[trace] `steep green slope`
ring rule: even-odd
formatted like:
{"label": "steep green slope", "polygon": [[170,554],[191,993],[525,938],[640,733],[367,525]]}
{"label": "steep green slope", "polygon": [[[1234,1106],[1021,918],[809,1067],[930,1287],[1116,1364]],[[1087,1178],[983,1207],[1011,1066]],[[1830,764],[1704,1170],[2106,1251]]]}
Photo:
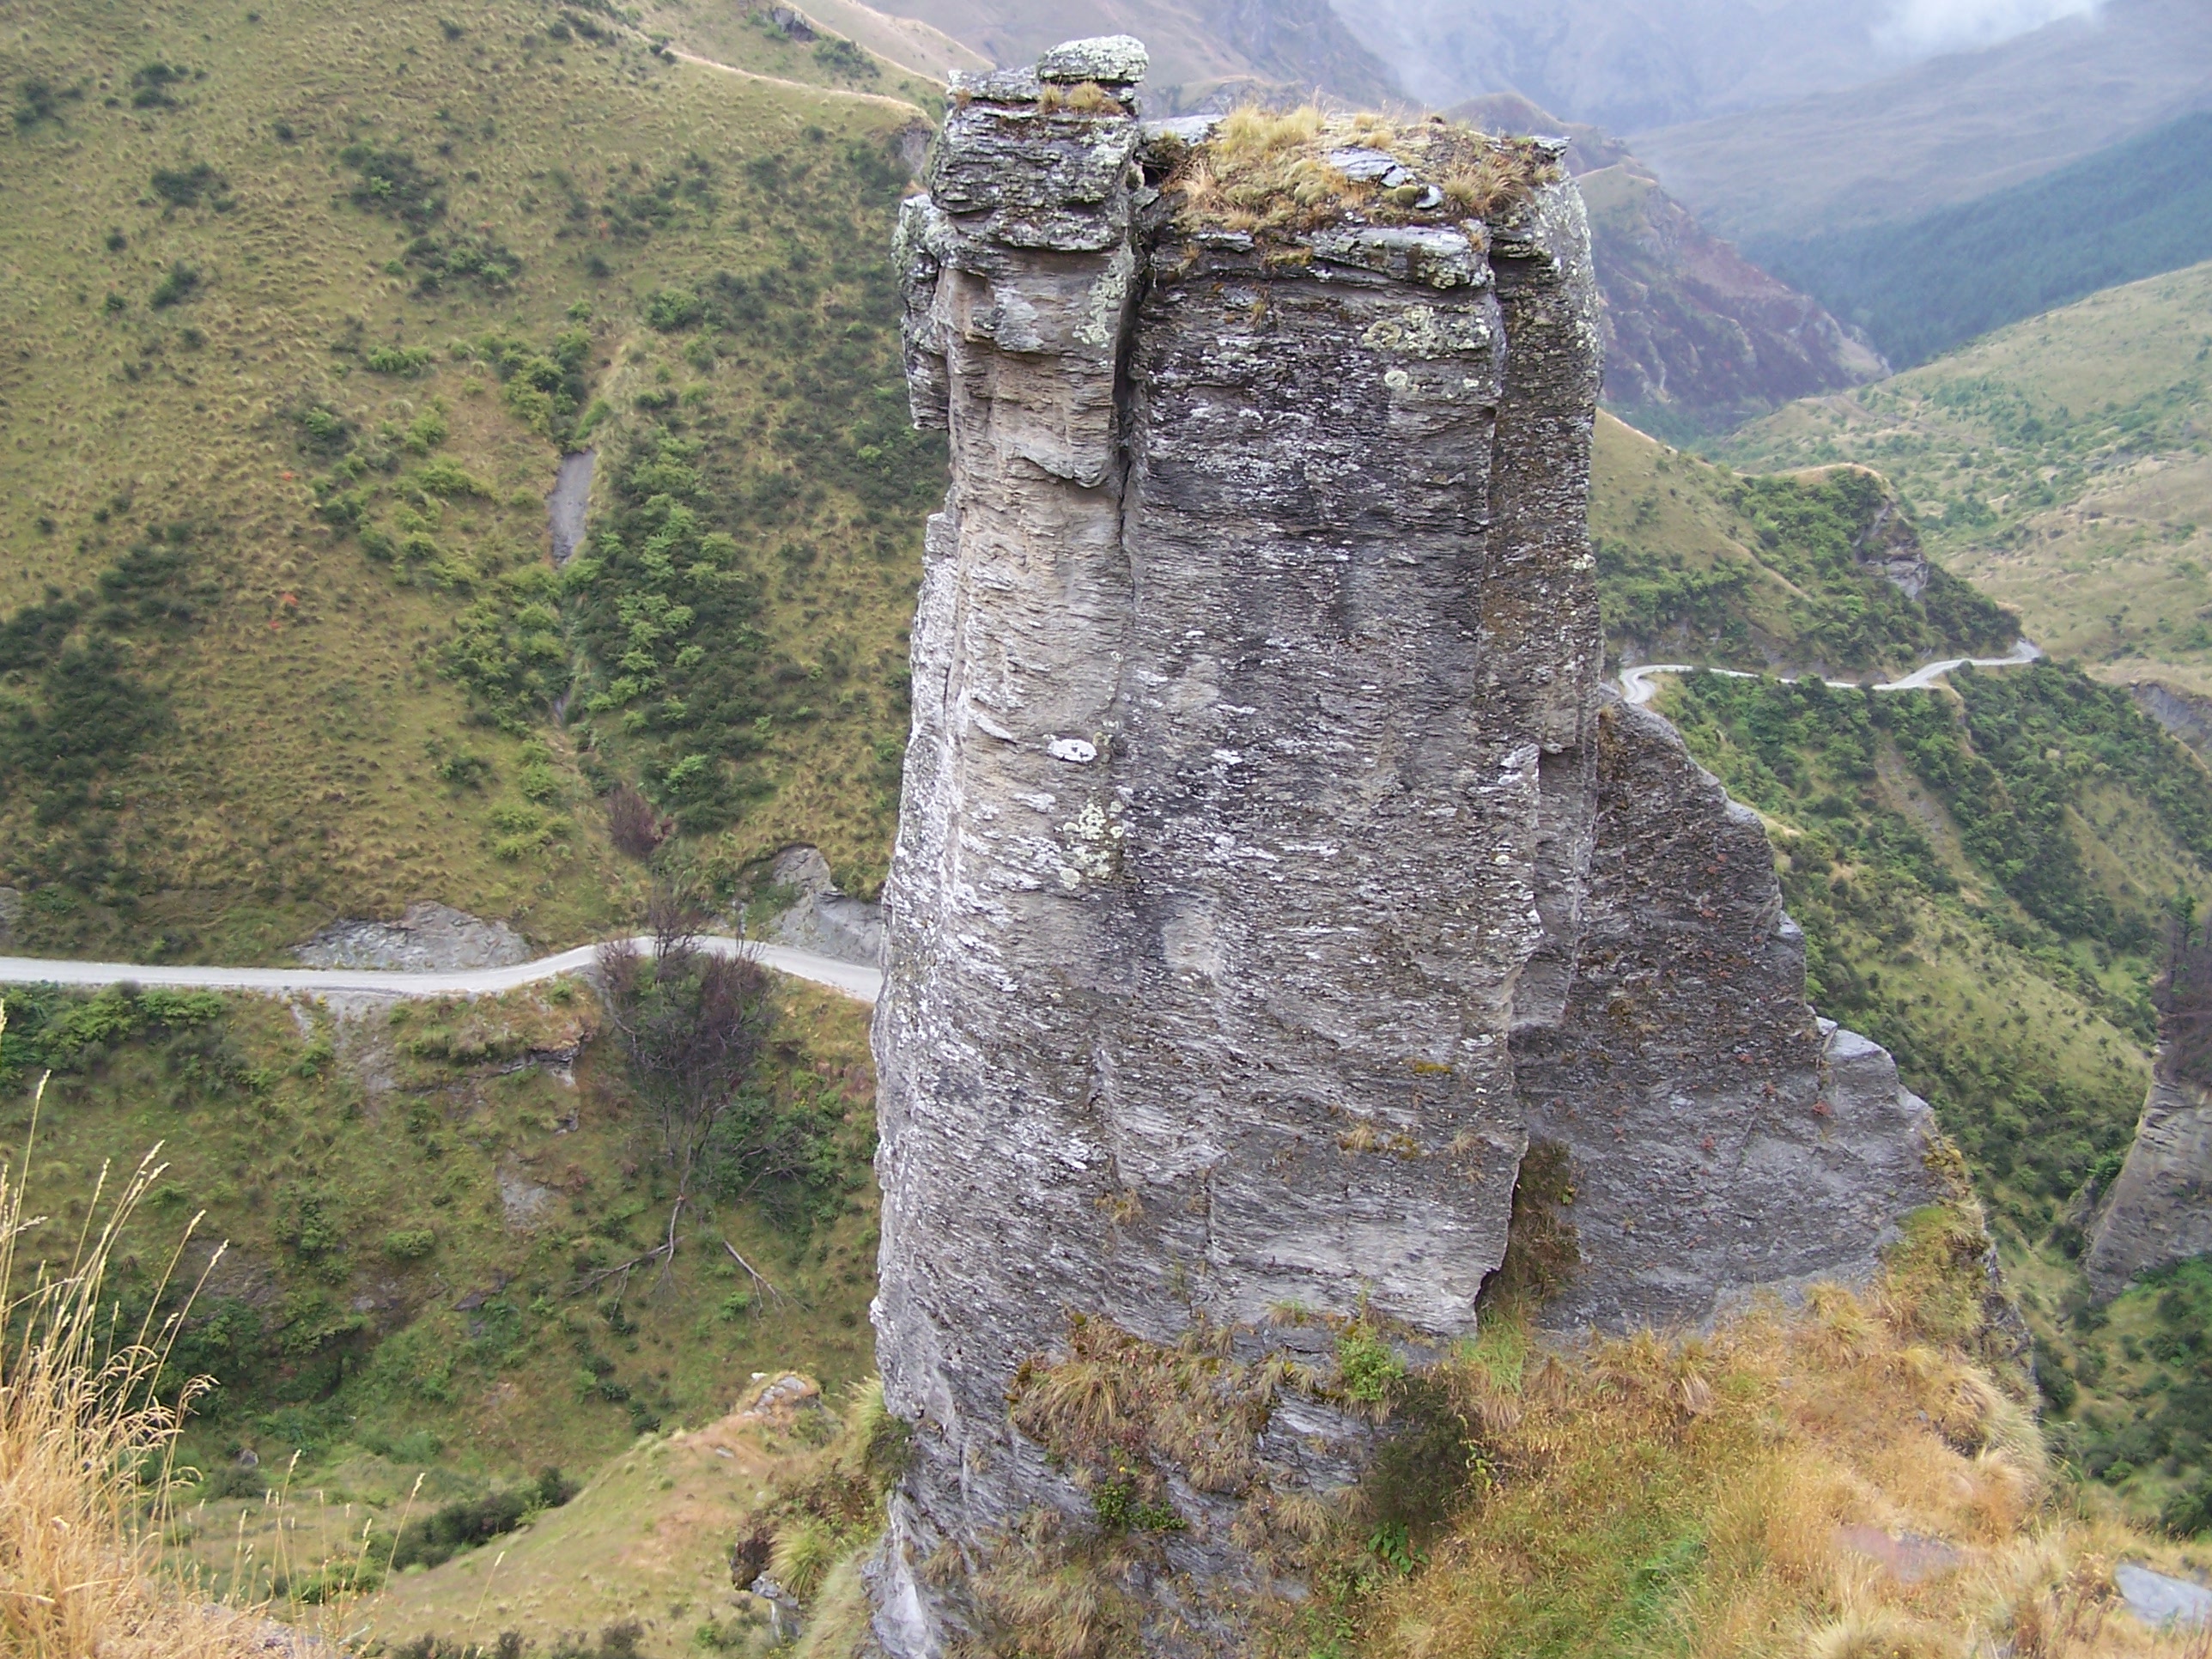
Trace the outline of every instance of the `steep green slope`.
{"label": "steep green slope", "polygon": [[[1997,326],[2050,310],[2100,289],[2212,258],[2212,113],[2198,112],[2070,164],[2033,181],[1869,234],[1864,229],[1754,244],[1752,257],[1868,333],[1893,364],[1911,367]],[[2094,219],[2095,236],[2079,234],[2083,222]]]}
{"label": "steep green slope", "polygon": [[1834,467],[1782,477],[1747,477],[1667,447],[1601,413],[1595,441],[1590,521],[1609,653],[1618,659],[1846,675],[1897,670],[1944,654],[1996,654],[2009,647],[2017,629],[2013,618],[1966,585],[1931,568],[1919,598],[1910,598],[1883,574],[1884,559],[1912,556],[1917,535],[1883,479],[1862,467]]}
{"label": "steep green slope", "polygon": [[[108,1288],[124,1322],[191,1304],[163,1385],[212,1376],[184,1431],[183,1461],[201,1472],[166,1540],[225,1589],[235,1575],[262,1593],[305,1595],[357,1558],[361,1525],[373,1516],[385,1540],[411,1513],[423,1559],[507,1526],[556,1490],[548,1465],[580,1481],[645,1432],[711,1421],[730,1410],[763,1373],[799,1367],[836,1391],[872,1369],[866,1306],[873,1287],[872,1089],[864,1008],[808,987],[776,987],[769,1042],[675,1218],[672,1266],[656,1253],[671,1234],[674,1187],[658,1127],[587,989],[562,981],[544,991],[469,1004],[374,1006],[340,1022],[319,1010],[197,993],[10,994],[0,1158],[29,1183],[42,1217],[18,1250],[64,1256],[148,1149],[161,1146],[160,1177],[116,1249]],[[42,1066],[58,1068],[35,1113],[29,1085]],[[289,1511],[264,1499],[289,1487]]]}
{"label": "steep green slope", "polygon": [[[514,3],[362,9],[311,0],[257,10],[175,0],[150,9],[40,3],[17,9],[0,61],[17,113],[0,134],[0,398],[14,441],[0,451],[1,680],[0,810],[6,880],[25,891],[17,948],[265,958],[336,915],[389,915],[417,897],[509,917],[547,942],[591,933],[625,902],[598,799],[618,780],[638,783],[710,866],[728,869],[791,841],[817,841],[858,885],[880,874],[904,700],[897,648],[940,451],[904,431],[884,246],[919,109],[879,94],[819,89],[676,61],[606,12]],[[562,447],[589,437],[601,454],[598,493],[617,538],[557,574],[546,558],[544,500]]]}
{"label": "steep green slope", "polygon": [[2212,774],[2138,710],[2124,691],[2047,663],[2030,669],[1954,675],[1952,692],[1872,695],[1701,676],[1679,682],[1661,696],[1695,754],[1768,821],[1790,915],[1805,928],[1815,1007],[1884,1042],[1962,1150],[1992,1213],[2009,1278],[2034,1331],[2056,1443],[2147,1516],[2212,1476],[2212,1396],[2197,1374],[2190,1289],[2154,1283],[2099,1311],[2075,1262],[2088,1206],[2119,1164],[2141,1109],[2156,1024],[2149,995],[2175,908],[2212,896]]}
{"label": "steep green slope", "polygon": [[2093,662],[2105,678],[2162,678],[2202,692],[2212,682],[2212,441],[2205,433],[2212,366],[2212,264],[2117,288],[2007,329],[1936,362],[1855,392],[1802,401],[1741,430],[1716,452],[1737,465],[1769,469],[1854,461],[1881,468],[1915,510],[1931,552],[1951,571],[2020,612],[2029,635],[2054,653]]}

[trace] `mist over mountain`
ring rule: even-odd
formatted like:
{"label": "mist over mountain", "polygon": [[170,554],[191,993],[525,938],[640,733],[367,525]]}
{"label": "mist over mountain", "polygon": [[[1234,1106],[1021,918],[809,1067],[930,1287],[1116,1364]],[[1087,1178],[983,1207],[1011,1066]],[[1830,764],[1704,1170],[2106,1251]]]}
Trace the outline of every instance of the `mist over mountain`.
{"label": "mist over mountain", "polygon": [[1564,5],[1540,0],[1339,0],[1339,15],[1418,98],[1442,105],[1486,93],[1515,91],[1565,116],[1628,133],[1739,112],[1872,80],[1938,52],[1986,46],[2064,17],[2089,14],[2098,0],[1577,0]]}
{"label": "mist over mountain", "polygon": [[1911,55],[1988,46],[2067,16],[2094,15],[2101,0],[1900,0],[1876,31],[1876,40]]}
{"label": "mist over mountain", "polygon": [[2212,9],[2198,0],[2106,0],[2094,15],[2069,16],[1984,51],[1940,57],[1872,82],[1637,136],[1637,149],[1673,192],[1719,233],[1738,239],[1753,253],[1774,242],[1902,221],[2023,183],[2212,104]]}
{"label": "mist over mountain", "polygon": [[1318,88],[1352,103],[1379,104],[1403,97],[1405,89],[1364,40],[1364,23],[1345,20],[1322,0],[885,0],[881,10],[927,23],[1000,64],[1026,64],[1054,43],[1081,36],[1125,33],[1144,40],[1152,65],[1146,89],[1153,107],[1171,111],[1233,100],[1242,88],[1304,94]]}

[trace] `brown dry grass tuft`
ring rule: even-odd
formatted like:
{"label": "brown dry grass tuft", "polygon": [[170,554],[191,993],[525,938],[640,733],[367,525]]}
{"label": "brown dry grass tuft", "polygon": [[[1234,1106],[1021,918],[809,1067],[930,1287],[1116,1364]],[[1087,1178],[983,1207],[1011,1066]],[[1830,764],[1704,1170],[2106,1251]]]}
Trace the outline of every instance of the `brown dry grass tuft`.
{"label": "brown dry grass tuft", "polygon": [[1248,1494],[1258,1474],[1256,1447],[1275,1398],[1285,1389],[1310,1393],[1320,1385],[1312,1371],[1279,1355],[1258,1364],[1240,1364],[1231,1358],[1229,1330],[1194,1325],[1175,1348],[1147,1342],[1105,1320],[1079,1317],[1072,1322],[1066,1352],[1058,1357],[1033,1356],[1018,1369],[1009,1394],[1013,1424],[1066,1462],[1078,1483],[1095,1490],[1119,1484],[1140,1504],[1160,1504],[1166,1497],[1165,1468],[1176,1469],[1200,1492]]}
{"label": "brown dry grass tuft", "polygon": [[2163,1546],[2054,1494],[2035,1423],[1984,1362],[1978,1216],[1947,1208],[1919,1216],[1883,1279],[1864,1296],[1820,1286],[1795,1311],[1769,1303],[1699,1335],[1636,1334],[1514,1364],[1500,1333],[1446,1368],[1442,1380],[1480,1455],[1473,1492],[1422,1571],[1388,1581],[1363,1611],[1365,1653],[1474,1659],[1520,1654],[1803,1656],[1805,1659],[1960,1659],[2001,1654],[2052,1659],[2206,1654],[2203,1633],[2149,1632],[2119,1610],[2110,1571],[2122,1556],[2159,1559]]}
{"label": "brown dry grass tuft", "polygon": [[[1249,105],[1231,111],[1206,142],[1188,150],[1172,169],[1166,187],[1178,197],[1178,222],[1186,228],[1209,227],[1243,231],[1263,238],[1310,232],[1352,218],[1382,223],[1443,223],[1499,213],[1557,175],[1548,155],[1526,141],[1498,137],[1440,119],[1401,127],[1373,114],[1337,115],[1310,105],[1282,112]],[[1425,191],[1417,185],[1386,191],[1372,182],[1356,182],[1328,161],[1328,152],[1349,146],[1386,151],[1442,196],[1442,203],[1424,208]]]}
{"label": "brown dry grass tuft", "polygon": [[155,1148],[133,1173],[96,1233],[88,1219],[64,1270],[28,1262],[18,1252],[45,1219],[27,1213],[21,1176],[0,1167],[0,1324],[18,1334],[0,1360],[0,1651],[47,1659],[222,1659],[264,1651],[258,1610],[208,1607],[153,1573],[179,1413],[190,1399],[165,1404],[154,1393],[177,1327],[174,1316],[158,1328],[118,1329],[116,1307],[101,1300],[110,1253],[133,1212],[165,1171]]}

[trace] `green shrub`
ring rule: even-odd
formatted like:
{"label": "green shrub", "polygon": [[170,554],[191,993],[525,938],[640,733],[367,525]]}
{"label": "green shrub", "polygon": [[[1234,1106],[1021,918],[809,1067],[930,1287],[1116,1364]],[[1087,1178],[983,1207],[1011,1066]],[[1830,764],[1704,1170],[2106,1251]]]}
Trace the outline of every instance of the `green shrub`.
{"label": "green shrub", "polygon": [[1092,1491],[1092,1509],[1100,1526],[1110,1532],[1182,1530],[1187,1524],[1167,1500],[1148,1501],[1144,1498],[1138,1484],[1129,1473],[1121,1473],[1097,1484]]}
{"label": "green shrub", "polygon": [[315,404],[303,410],[298,418],[305,437],[311,447],[333,453],[343,450],[349,441],[353,428],[349,422],[325,404]]}
{"label": "green shrub", "polygon": [[447,203],[440,190],[443,181],[420,168],[407,151],[356,142],[340,150],[339,160],[360,176],[349,194],[355,207],[390,216],[414,227],[423,228],[444,216]]}
{"label": "green shrub", "polygon": [[644,307],[644,318],[649,326],[664,332],[672,332],[696,325],[704,316],[704,305],[696,292],[660,289],[647,296]]}
{"label": "green shrub", "polygon": [[221,194],[227,187],[227,179],[206,161],[197,161],[174,169],[157,169],[151,174],[151,187],[155,195],[173,206],[188,208],[198,206],[204,196]]}
{"label": "green shrub", "polygon": [[414,484],[428,494],[447,498],[464,495],[489,499],[491,494],[490,487],[448,458],[441,456],[432,459],[411,476]]}
{"label": "green shrub", "polygon": [[81,101],[85,94],[82,86],[58,88],[43,78],[29,77],[18,83],[18,104],[12,115],[18,131],[27,131],[47,121],[61,122],[60,109],[62,103]]}
{"label": "green shrub", "polygon": [[427,1228],[393,1231],[386,1234],[384,1244],[385,1254],[396,1261],[410,1261],[419,1260],[429,1255],[435,1248],[437,1241],[434,1230]]}
{"label": "green shrub", "polygon": [[40,988],[12,988],[6,996],[7,1026],[0,1036],[0,1075],[12,1080],[35,1070],[75,1072],[134,1038],[152,1033],[172,1036],[220,1024],[228,1007],[222,995],[213,992],[122,985],[88,994]]}
{"label": "green shrub", "polygon": [[170,89],[194,79],[193,71],[183,65],[157,61],[142,67],[131,76],[131,106],[143,110],[176,107],[176,100]]}
{"label": "green shrub", "polygon": [[880,71],[874,59],[852,40],[833,37],[825,37],[817,42],[812,54],[817,64],[829,72],[853,79],[872,80],[879,78]]}
{"label": "green shrub", "polygon": [[531,1516],[566,1504],[579,1489],[555,1468],[548,1468],[529,1486],[495,1492],[475,1498],[453,1501],[404,1528],[394,1545],[389,1560],[394,1570],[418,1565],[434,1567],[459,1553],[511,1532]]}
{"label": "green shrub", "polygon": [[1389,1403],[1407,1378],[1407,1369],[1395,1351],[1370,1327],[1354,1323],[1339,1334],[1335,1346],[1341,1389],[1347,1397],[1364,1405],[1377,1406]]}
{"label": "green shrub", "polygon": [[180,260],[172,264],[168,270],[149,295],[149,305],[157,309],[173,307],[191,297],[202,284],[203,277],[198,269]]}
{"label": "green shrub", "polygon": [[457,232],[441,235],[417,236],[406,248],[402,266],[416,270],[417,288],[424,293],[436,293],[453,281],[466,281],[489,294],[507,292],[523,268],[521,258],[489,233]]}
{"label": "green shrub", "polygon": [[[449,427],[442,410],[434,407],[422,412],[407,428],[404,441],[405,448],[411,453],[427,454],[444,442],[449,434]],[[489,495],[487,487],[479,485],[470,493]]]}
{"label": "green shrub", "polygon": [[427,347],[380,346],[370,347],[362,356],[364,365],[374,373],[413,378],[420,375],[432,362],[434,353]]}

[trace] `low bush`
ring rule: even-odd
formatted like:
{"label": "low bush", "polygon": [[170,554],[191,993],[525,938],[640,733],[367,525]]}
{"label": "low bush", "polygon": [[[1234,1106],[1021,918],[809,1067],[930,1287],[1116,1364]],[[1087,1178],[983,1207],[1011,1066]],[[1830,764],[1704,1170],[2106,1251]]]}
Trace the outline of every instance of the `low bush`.
{"label": "low bush", "polygon": [[606,799],[606,811],[611,838],[617,849],[629,857],[642,860],[649,856],[673,828],[672,822],[658,815],[642,794],[631,785],[619,783]]}
{"label": "low bush", "polygon": [[151,174],[150,184],[155,195],[174,207],[197,207],[204,197],[221,194],[227,187],[227,179],[210,164],[201,160],[172,169],[157,169]]}
{"label": "low bush", "polygon": [[339,161],[357,173],[358,179],[348,194],[355,207],[389,216],[420,228],[443,216],[446,208],[441,179],[422,170],[407,151],[360,143],[347,145],[339,154]]}
{"label": "low bush", "polygon": [[392,1547],[388,1565],[394,1570],[417,1565],[434,1566],[459,1553],[511,1532],[534,1514],[564,1504],[580,1489],[554,1468],[547,1468],[532,1484],[447,1503],[422,1519],[410,1521],[402,1528]]}
{"label": "low bush", "polygon": [[157,309],[167,308],[183,302],[191,297],[202,285],[203,276],[198,269],[182,261],[173,263],[149,295],[149,305]]}
{"label": "low bush", "polygon": [[363,365],[374,373],[413,378],[425,372],[434,356],[428,347],[374,346],[362,354]]}

